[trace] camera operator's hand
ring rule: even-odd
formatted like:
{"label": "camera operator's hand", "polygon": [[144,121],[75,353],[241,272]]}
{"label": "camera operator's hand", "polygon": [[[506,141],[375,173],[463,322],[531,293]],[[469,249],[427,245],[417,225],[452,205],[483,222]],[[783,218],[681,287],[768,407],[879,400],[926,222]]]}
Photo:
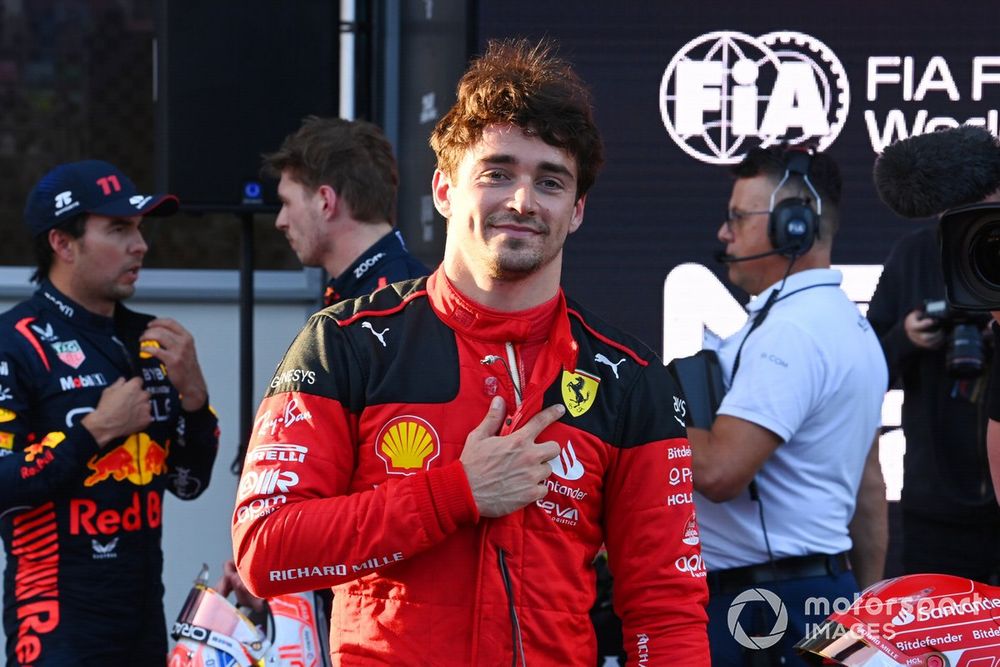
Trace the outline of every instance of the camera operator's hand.
{"label": "camera operator's hand", "polygon": [[919,348],[928,349],[936,349],[942,346],[945,339],[944,333],[939,323],[935,318],[929,317],[920,309],[915,309],[908,314],[904,321],[905,332],[910,341]]}

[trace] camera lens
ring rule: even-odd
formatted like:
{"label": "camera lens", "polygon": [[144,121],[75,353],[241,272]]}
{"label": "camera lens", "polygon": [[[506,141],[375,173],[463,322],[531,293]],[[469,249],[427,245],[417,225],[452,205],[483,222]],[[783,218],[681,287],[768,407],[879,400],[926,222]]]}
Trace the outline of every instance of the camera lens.
{"label": "camera lens", "polygon": [[1000,221],[992,220],[983,225],[973,234],[969,247],[970,259],[973,270],[979,279],[993,288],[1000,288]]}
{"label": "camera lens", "polygon": [[946,341],[946,369],[952,377],[967,378],[976,377],[983,372],[985,360],[981,329],[974,323],[960,323],[954,325]]}

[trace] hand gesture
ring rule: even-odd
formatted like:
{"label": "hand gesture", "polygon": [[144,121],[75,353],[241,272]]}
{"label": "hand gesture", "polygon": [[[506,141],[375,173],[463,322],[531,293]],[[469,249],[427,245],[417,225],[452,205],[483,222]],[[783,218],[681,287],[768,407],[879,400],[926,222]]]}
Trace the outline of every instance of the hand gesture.
{"label": "hand gesture", "polygon": [[142,378],[135,377],[127,381],[123,378],[119,378],[103,390],[96,408],[85,416],[81,423],[90,432],[101,448],[105,447],[110,441],[120,437],[125,437],[141,431],[147,427],[152,420],[149,394],[143,389]]}
{"label": "hand gesture", "polygon": [[907,336],[912,343],[921,349],[936,349],[944,343],[944,333],[939,323],[935,318],[927,316],[921,309],[915,309],[908,314],[904,321],[904,328]]}
{"label": "hand gesture", "polygon": [[207,387],[197,358],[193,336],[176,321],[168,318],[157,318],[149,322],[146,330],[140,338],[141,351],[159,359],[165,366],[168,377],[181,396],[182,408],[187,411],[194,411],[204,407],[208,396]]}
{"label": "hand gesture", "polygon": [[536,438],[547,427],[558,420],[565,412],[565,408],[559,404],[548,407],[537,414],[519,429],[504,436],[497,436],[506,413],[503,398],[495,397],[483,421],[468,435],[461,458],[480,516],[495,517],[504,516],[544,497],[548,490],[544,483],[551,473],[549,461],[560,454],[560,446],[553,441],[536,442]]}

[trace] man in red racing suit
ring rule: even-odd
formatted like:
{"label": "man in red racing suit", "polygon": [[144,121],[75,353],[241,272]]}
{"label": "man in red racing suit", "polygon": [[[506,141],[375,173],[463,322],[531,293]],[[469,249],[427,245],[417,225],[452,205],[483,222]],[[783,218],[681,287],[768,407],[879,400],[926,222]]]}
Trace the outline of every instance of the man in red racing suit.
{"label": "man in red racing suit", "polygon": [[[334,586],[331,645],[333,664],[594,665],[597,646],[588,613],[595,596],[593,559],[604,542],[615,577],[615,606],[623,618],[624,642],[632,664],[708,665],[705,606],[707,596],[694,511],[683,402],[664,367],[645,346],[588,315],[559,289],[562,242],[582,221],[584,200],[601,160],[600,142],[581,83],[570,68],[540,46],[495,42],[462,80],[457,106],[439,124],[432,142],[440,157],[434,183],[435,203],[449,221],[443,266],[429,277],[395,284],[366,297],[344,302],[313,315],[280,363],[254,424],[233,520],[234,556],[249,590],[263,596]],[[495,100],[478,100],[489,111],[453,166],[447,157],[448,124],[462,122],[463,92],[487,81],[503,91]],[[527,117],[505,106],[506,89],[523,88]]]}

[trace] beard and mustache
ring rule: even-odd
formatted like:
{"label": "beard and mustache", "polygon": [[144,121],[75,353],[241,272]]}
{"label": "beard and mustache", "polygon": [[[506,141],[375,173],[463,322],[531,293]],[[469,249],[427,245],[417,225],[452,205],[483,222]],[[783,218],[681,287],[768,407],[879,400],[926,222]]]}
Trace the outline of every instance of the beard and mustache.
{"label": "beard and mustache", "polygon": [[486,265],[490,277],[499,280],[515,280],[532,274],[553,258],[557,252],[547,252],[549,248],[547,241],[551,233],[549,226],[533,217],[520,217],[506,211],[488,216],[485,222],[485,229],[489,230],[505,224],[511,224],[534,232],[537,236],[525,238],[508,237],[497,243],[488,245],[494,251],[486,256]]}

